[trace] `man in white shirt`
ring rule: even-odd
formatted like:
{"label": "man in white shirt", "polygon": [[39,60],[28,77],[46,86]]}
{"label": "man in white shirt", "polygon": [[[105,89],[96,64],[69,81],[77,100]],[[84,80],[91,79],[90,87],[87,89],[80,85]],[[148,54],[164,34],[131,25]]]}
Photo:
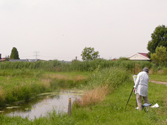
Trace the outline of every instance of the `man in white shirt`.
{"label": "man in white shirt", "polygon": [[145,67],[137,76],[137,77],[134,88],[133,92],[134,91],[136,95],[136,98],[139,110],[142,110],[142,96],[144,100],[144,103],[148,103],[149,105],[148,94],[148,89],[149,75],[148,76],[149,71],[148,68]]}

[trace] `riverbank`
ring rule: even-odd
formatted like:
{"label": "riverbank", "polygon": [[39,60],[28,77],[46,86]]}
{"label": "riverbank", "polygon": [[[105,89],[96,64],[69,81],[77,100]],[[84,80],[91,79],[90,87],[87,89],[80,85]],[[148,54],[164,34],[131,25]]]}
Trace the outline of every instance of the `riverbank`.
{"label": "riverbank", "polygon": [[19,70],[21,69],[16,69],[14,70],[0,70],[0,107],[2,107],[6,105],[6,104],[11,105],[14,103],[16,103],[22,101],[27,101],[41,93],[48,92],[58,91],[61,89],[78,88],[82,88],[82,86],[85,86],[87,82],[87,75],[84,75],[87,73],[88,75],[91,73],[87,72],[83,72],[85,73],[79,72],[48,72],[41,70],[33,70],[25,69]]}
{"label": "riverbank", "polygon": [[[153,83],[149,83],[149,92],[148,94],[150,103],[158,103],[161,107],[157,109],[150,109],[148,114],[147,112],[135,110],[136,106],[135,94],[133,93],[129,102],[126,111],[125,107],[130,94],[132,88],[134,84],[132,79],[128,79],[129,74],[123,69],[112,68],[110,69],[96,70],[95,72],[87,73],[83,72],[61,73],[46,72],[41,74],[42,78],[50,79],[50,78],[54,81],[49,81],[49,85],[57,85],[54,87],[60,87],[59,84],[64,86],[65,84],[69,82],[70,86],[74,87],[73,85],[83,88],[84,85],[88,91],[85,94],[101,86],[101,89],[107,85],[107,91],[109,91],[103,98],[103,99],[94,103],[88,103],[84,105],[74,104],[72,108],[72,114],[70,117],[66,114],[57,114],[55,110],[52,112],[48,113],[48,115],[44,117],[36,118],[32,121],[27,118],[22,118],[17,116],[13,117],[3,116],[5,115],[0,115],[2,125],[7,125],[12,124],[16,125],[20,124],[24,124],[28,125],[29,124],[34,125],[38,124],[42,125],[65,124],[73,125],[78,124],[82,125],[103,124],[116,124],[114,125],[121,124],[125,125],[134,124],[159,124],[163,123],[166,119],[167,103],[165,96],[167,92],[166,86]],[[89,102],[92,102],[93,94],[88,96],[90,97]],[[84,80],[88,80],[89,77],[89,82],[83,82]],[[56,79],[60,82],[55,82]],[[66,80],[61,81],[65,78]],[[5,76],[6,80],[8,78]],[[32,76],[29,78],[33,78]],[[97,94],[99,94],[98,92],[97,90]],[[95,93],[95,97],[97,97]]]}
{"label": "riverbank", "polygon": [[149,97],[149,101],[154,104],[157,103],[159,104],[160,108],[150,108],[149,112],[147,113],[143,111],[139,112],[139,111],[135,109],[136,105],[135,94],[133,93],[129,102],[127,106],[127,109],[125,111],[125,106],[126,104],[132,88],[133,86],[133,82],[124,82],[122,85],[117,88],[117,90],[107,96],[102,102],[95,105],[93,105],[85,107],[79,107],[73,106],[72,110],[72,114],[70,117],[66,114],[58,114],[54,111],[49,113],[46,117],[42,117],[33,121],[29,121],[28,119],[24,119],[20,117],[12,117],[14,118],[3,116],[2,114],[0,117],[2,125],[8,125],[12,123],[15,125],[22,124],[22,125],[27,124],[27,125],[31,124],[36,125],[38,124],[43,125],[63,124],[62,125],[66,124],[73,125],[86,125],[99,124],[106,125],[110,124],[115,125],[127,125],[131,124],[135,125],[140,124],[149,124],[153,125],[160,124],[158,125],[163,124],[163,121],[166,121],[166,111],[167,109],[165,96],[167,92],[167,89],[165,85],[161,85],[153,83],[149,83],[149,91],[148,95]]}

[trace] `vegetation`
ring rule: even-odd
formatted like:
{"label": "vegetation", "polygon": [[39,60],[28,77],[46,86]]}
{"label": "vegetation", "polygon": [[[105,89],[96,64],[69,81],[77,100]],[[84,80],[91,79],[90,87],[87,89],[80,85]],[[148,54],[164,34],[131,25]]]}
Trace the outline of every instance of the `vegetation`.
{"label": "vegetation", "polygon": [[68,75],[64,73],[64,74],[59,73],[45,72],[42,70],[37,70],[21,69],[17,69],[15,70],[0,70],[0,80],[1,78],[0,85],[0,106],[4,106],[6,104],[10,104],[15,103],[19,101],[27,101],[33,97],[34,97],[41,93],[54,91],[58,91],[59,89],[66,88],[70,88],[75,87],[79,88],[87,83],[87,77],[81,74],[80,72],[79,74],[74,72],[68,73]]}
{"label": "vegetation", "polygon": [[161,46],[165,46],[163,47],[167,48],[167,27],[164,25],[156,27],[154,31],[151,35],[152,40],[149,41],[147,48],[150,52],[150,54],[153,53],[155,53],[156,48]]}
{"label": "vegetation", "polygon": [[166,86],[162,85],[158,85],[153,83],[149,83],[149,89],[148,93],[149,97],[149,101],[154,104],[157,103],[161,106],[157,109],[150,108],[148,113],[144,112],[145,111],[140,112],[136,110],[135,111],[136,102],[135,98],[135,94],[132,94],[131,98],[129,102],[126,110],[125,111],[125,106],[127,102],[130,93],[133,86],[133,82],[131,81],[125,81],[127,82],[123,82],[120,86],[118,86],[117,90],[110,94],[101,102],[95,105],[91,105],[84,107],[79,107],[75,105],[73,105],[72,114],[70,117],[65,114],[58,114],[54,111],[49,113],[46,117],[41,117],[37,119],[37,118],[33,121],[31,121],[26,118],[25,119],[20,117],[11,117],[0,115],[1,123],[3,125],[10,125],[11,123],[14,125],[20,124],[25,125],[39,125],[37,124],[44,125],[53,125],[53,124],[57,125],[61,124],[62,125],[67,125],[65,124],[72,125],[82,125],[101,124],[106,125],[110,124],[115,125],[127,125],[131,124],[135,125],[148,124],[154,125],[159,124],[166,124],[166,105],[167,103],[164,95],[166,95],[167,91]]}
{"label": "vegetation", "polygon": [[79,106],[84,106],[93,105],[102,101],[107,95],[115,90],[126,81],[129,80],[129,73],[123,69],[116,68],[112,67],[113,68],[108,68],[100,70],[98,69],[95,70],[90,77],[86,87],[88,87],[89,90],[84,93],[80,101],[79,99],[76,103]]}
{"label": "vegetation", "polygon": [[98,58],[99,56],[99,52],[98,51],[94,51],[94,48],[89,47],[85,47],[84,50],[83,50],[81,55],[83,60],[93,60]]}
{"label": "vegetation", "polygon": [[121,61],[126,60],[131,60],[129,58],[125,57],[121,57],[117,60],[123,60]]}
{"label": "vegetation", "polygon": [[[137,61],[119,60],[115,61],[111,60],[97,59],[90,61],[74,61],[71,63],[66,63],[57,61],[59,60],[49,61],[40,61],[32,63],[33,62],[4,62],[0,63],[0,69],[41,69],[47,71],[57,71],[55,72],[64,71],[79,71],[83,72],[88,71],[93,71],[98,68],[103,69],[103,68],[114,67],[124,68],[129,71],[134,73],[138,73],[140,71],[146,66],[149,68],[152,68],[153,64],[147,61],[141,62],[143,61]],[[154,66],[155,68],[158,66]]]}
{"label": "vegetation", "polygon": [[[164,120],[165,122],[166,106],[167,103],[164,95],[166,95],[167,91],[166,86],[149,83],[149,98],[150,102],[154,104],[157,103],[162,107],[158,109],[150,109],[149,113],[135,111],[135,96],[133,93],[126,110],[125,111],[125,106],[132,88],[133,86],[133,80],[130,74],[136,74],[140,71],[146,66],[150,69],[150,79],[155,80],[164,79],[161,81],[165,81],[167,72],[166,68],[155,65],[150,62],[130,61],[122,59],[116,61],[99,59],[96,59],[91,61],[74,61],[71,63],[63,63],[56,60],[47,62],[41,61],[32,63],[30,62],[4,62],[0,63],[0,105],[3,106],[8,103],[9,105],[16,102],[23,100],[28,100],[32,98],[41,93],[46,92],[56,91],[60,89],[71,88],[83,89],[85,91],[81,99],[78,100],[74,103],[71,117],[68,117],[67,114],[57,114],[56,111],[50,112],[47,116],[43,117],[37,118],[33,121],[19,117],[11,117],[0,115],[1,123],[3,125],[14,124],[34,124],[34,125],[38,124],[42,125],[49,124],[47,125],[58,124],[79,124],[83,125],[92,124],[154,124],[161,124]],[[161,73],[161,76],[157,75]]]}
{"label": "vegetation", "polygon": [[152,62],[158,65],[165,65],[167,61],[167,55],[166,57],[167,53],[166,48],[163,46],[159,46],[161,47],[157,47],[155,51],[155,53],[151,54],[151,58]]}
{"label": "vegetation", "polygon": [[19,59],[19,54],[17,50],[17,48],[13,47],[13,48],[11,52],[10,59]]}
{"label": "vegetation", "polygon": [[155,74],[151,74],[153,75],[149,75],[150,81],[156,81],[163,82],[167,82],[167,75],[161,74],[159,75]]}

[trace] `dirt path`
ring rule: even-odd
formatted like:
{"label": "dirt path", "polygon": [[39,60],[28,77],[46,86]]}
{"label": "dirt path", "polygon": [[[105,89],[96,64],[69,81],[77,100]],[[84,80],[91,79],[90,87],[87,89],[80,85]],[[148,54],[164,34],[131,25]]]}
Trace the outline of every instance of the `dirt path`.
{"label": "dirt path", "polygon": [[154,81],[152,80],[150,81],[148,82],[150,82],[158,84],[163,84],[167,86],[167,82]]}

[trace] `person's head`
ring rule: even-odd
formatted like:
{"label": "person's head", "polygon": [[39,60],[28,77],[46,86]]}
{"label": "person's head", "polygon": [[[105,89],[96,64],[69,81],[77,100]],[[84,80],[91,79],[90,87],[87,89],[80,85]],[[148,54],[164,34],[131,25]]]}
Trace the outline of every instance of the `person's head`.
{"label": "person's head", "polygon": [[144,70],[143,71],[147,72],[148,73],[149,73],[149,69],[146,67],[142,69]]}

